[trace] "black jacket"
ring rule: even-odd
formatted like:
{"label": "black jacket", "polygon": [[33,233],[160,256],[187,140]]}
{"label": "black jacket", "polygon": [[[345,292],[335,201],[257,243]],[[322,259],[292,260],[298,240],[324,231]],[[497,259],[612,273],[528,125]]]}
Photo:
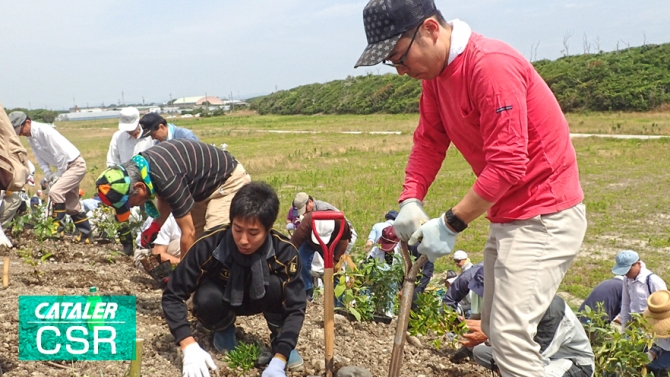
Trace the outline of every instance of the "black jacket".
{"label": "black jacket", "polygon": [[[184,258],[172,273],[162,299],[162,305],[165,318],[168,325],[177,342],[191,335],[190,326],[187,320],[188,311],[185,302],[197,288],[200,281],[204,276],[219,281],[224,289],[230,274],[230,268],[212,254],[229,230],[229,226],[219,226],[207,231],[194,243]],[[284,322],[277,338],[277,345],[274,351],[282,354],[287,357],[296,345],[298,336],[304,320],[306,304],[304,284],[300,276],[300,263],[297,250],[289,241],[287,237],[272,229],[270,235],[275,252],[273,256],[267,259],[270,274],[278,276],[283,282],[283,293],[284,297],[283,308],[283,314]]]}

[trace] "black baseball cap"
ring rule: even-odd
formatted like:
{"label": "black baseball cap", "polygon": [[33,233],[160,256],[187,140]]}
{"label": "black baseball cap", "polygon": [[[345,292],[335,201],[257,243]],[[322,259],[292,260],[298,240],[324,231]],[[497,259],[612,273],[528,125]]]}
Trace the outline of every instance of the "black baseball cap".
{"label": "black baseball cap", "polygon": [[388,56],[404,32],[408,31],[429,17],[435,14],[437,10],[433,0],[370,0],[363,11],[364,24],[368,45],[354,67],[365,66],[372,66],[380,63]]}
{"label": "black baseball cap", "polygon": [[139,121],[139,123],[142,129],[142,133],[140,137],[143,138],[149,136],[151,132],[157,129],[161,123],[167,127],[167,121],[163,117],[156,113],[148,113],[142,117]]}

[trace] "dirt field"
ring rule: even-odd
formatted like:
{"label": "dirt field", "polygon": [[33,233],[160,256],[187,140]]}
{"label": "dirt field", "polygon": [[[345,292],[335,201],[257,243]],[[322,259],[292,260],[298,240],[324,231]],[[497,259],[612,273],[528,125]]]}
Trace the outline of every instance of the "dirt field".
{"label": "dirt field", "polygon": [[[134,268],[130,258],[121,254],[119,245],[77,245],[64,241],[46,241],[41,244],[31,238],[27,230],[21,239],[15,240],[13,249],[0,248],[0,256],[10,256],[10,284],[8,289],[0,291],[0,325],[2,329],[0,363],[7,376],[124,376],[130,362],[77,362],[73,363],[19,362],[18,357],[18,295],[56,295],[60,289],[67,295],[82,295],[87,293],[89,287],[95,285],[102,294],[135,295],[137,299],[137,337],[145,339],[143,354],[142,376],[181,376],[181,353],[175,344],[163,319],[160,303],[161,293],[149,276]],[[386,376],[395,328],[395,320],[391,325],[350,322],[342,316],[336,316],[336,368],[347,365],[364,366],[376,376]],[[456,376],[471,377],[483,375],[484,370],[472,364],[454,365],[447,360],[453,349],[434,350],[425,340],[423,349],[406,344],[402,376]],[[304,370],[291,376],[323,376],[324,345],[323,340],[322,304],[318,301],[309,305],[298,348],[305,361]],[[269,344],[269,332],[261,315],[249,318],[237,318],[238,337],[249,344],[257,341]],[[197,338],[205,350],[212,352],[219,367],[217,376],[240,376],[240,372],[229,369],[220,355],[215,355],[208,334],[197,330],[193,318],[193,327]],[[261,369],[249,372],[245,376],[260,376]],[[43,264],[39,258],[49,253],[53,254]],[[33,250],[32,255],[22,250]]]}

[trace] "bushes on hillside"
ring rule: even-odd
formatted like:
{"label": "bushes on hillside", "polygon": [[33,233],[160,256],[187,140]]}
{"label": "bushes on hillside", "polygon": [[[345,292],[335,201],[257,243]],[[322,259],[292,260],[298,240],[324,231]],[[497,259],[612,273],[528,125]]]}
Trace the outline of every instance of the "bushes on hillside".
{"label": "bushes on hillside", "polygon": [[[567,56],[554,61],[542,60],[533,63],[536,69],[550,87],[565,112],[580,111],[646,111],[670,102],[670,43],[661,45],[646,45],[613,52]],[[421,89],[421,83],[408,77],[394,74],[378,75],[369,74],[321,84],[312,84],[278,92],[253,100],[252,107],[261,114],[293,115],[298,114],[309,115],[321,113],[330,114],[411,113],[417,113]]]}

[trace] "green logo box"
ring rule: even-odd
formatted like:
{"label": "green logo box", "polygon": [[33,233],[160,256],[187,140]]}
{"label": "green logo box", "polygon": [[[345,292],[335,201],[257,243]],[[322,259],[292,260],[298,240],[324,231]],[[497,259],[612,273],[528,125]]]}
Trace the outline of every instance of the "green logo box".
{"label": "green logo box", "polygon": [[135,360],[136,320],[136,296],[101,296],[93,295],[91,296],[19,296],[19,361],[64,360],[69,361],[90,360]]}

